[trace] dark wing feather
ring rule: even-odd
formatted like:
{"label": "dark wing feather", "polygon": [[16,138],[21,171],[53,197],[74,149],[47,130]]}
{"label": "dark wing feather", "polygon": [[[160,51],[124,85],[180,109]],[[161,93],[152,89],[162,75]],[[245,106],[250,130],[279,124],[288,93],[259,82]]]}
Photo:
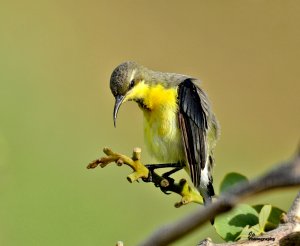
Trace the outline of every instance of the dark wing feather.
{"label": "dark wing feather", "polygon": [[207,113],[208,107],[207,102],[203,100],[204,93],[201,95],[202,91],[193,83],[191,79],[187,79],[179,84],[178,91],[178,102],[179,106],[178,117],[179,126],[182,133],[183,142],[187,161],[189,165],[190,173],[192,181],[197,188],[200,185],[201,171],[205,166],[207,153],[206,152],[206,142],[207,120]]}

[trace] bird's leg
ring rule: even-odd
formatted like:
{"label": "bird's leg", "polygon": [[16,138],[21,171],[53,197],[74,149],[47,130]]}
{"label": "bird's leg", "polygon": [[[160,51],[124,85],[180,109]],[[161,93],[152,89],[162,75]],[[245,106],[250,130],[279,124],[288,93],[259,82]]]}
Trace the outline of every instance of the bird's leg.
{"label": "bird's leg", "polygon": [[[203,204],[203,199],[198,190],[195,188],[189,185],[185,179],[181,179],[177,184],[174,179],[169,176],[182,169],[185,166],[180,162],[176,163],[154,164],[145,165],[149,170],[149,175],[147,179],[142,178],[144,182],[153,182],[155,186],[160,188],[163,193],[168,194],[172,194],[169,192],[173,192],[178,194],[182,197],[180,201],[175,204],[177,208],[192,202]],[[173,169],[165,173],[159,178],[159,177],[154,170],[160,168],[169,168],[173,168]]]}
{"label": "bird's leg", "polygon": [[167,172],[162,175],[163,178],[167,179],[171,179],[174,181],[173,179],[169,177],[172,174],[182,169],[183,167],[182,163],[178,162],[179,163],[172,163],[154,164],[146,164],[145,167],[148,168],[149,172],[148,178],[144,178],[143,181],[146,182],[153,182],[154,171],[155,169],[168,168],[173,168],[172,170]]}
{"label": "bird's leg", "polygon": [[[149,170],[149,174],[147,178],[143,178],[144,183],[145,182],[153,182],[155,186],[160,188],[162,192],[169,195],[171,190],[175,188],[175,190],[180,190],[180,188],[176,187],[175,180],[169,176],[176,172],[182,169],[184,165],[180,162],[176,163],[173,163],[155,164],[149,164],[145,165],[148,169]],[[155,169],[164,168],[170,168],[170,167],[174,169],[164,173],[160,176],[154,171]],[[176,192],[179,194],[181,193]]]}
{"label": "bird's leg", "polygon": [[[153,182],[155,186],[160,188],[164,193],[173,192],[178,194],[182,196],[181,201],[175,204],[175,207],[179,207],[188,203],[193,202],[203,204],[203,198],[195,188],[189,185],[185,179],[181,179],[177,184],[174,180],[168,176],[179,170],[183,167],[180,163],[152,164],[144,166],[140,161],[141,150],[139,148],[135,148],[133,152],[132,158],[126,156],[112,151],[112,150],[105,147],[103,151],[107,156],[97,159],[91,162],[86,168],[91,169],[97,167],[97,166],[104,167],[110,163],[116,162],[118,166],[124,164],[130,166],[134,172],[127,176],[128,181],[131,182],[135,181],[141,178],[146,182]],[[167,167],[175,168],[161,176],[156,173],[153,169],[160,168],[164,168]],[[147,177],[151,176],[151,181]]]}
{"label": "bird's leg", "polygon": [[174,173],[175,173],[183,168],[183,166],[179,166],[181,167],[176,167],[173,169],[163,174],[162,177],[166,178],[170,178],[168,177],[173,174]]}
{"label": "bird's leg", "polygon": [[174,168],[181,167],[182,169],[183,165],[179,162],[177,163],[171,163],[155,164],[145,164],[145,165],[148,169],[152,169],[155,170],[153,169],[168,168]]}

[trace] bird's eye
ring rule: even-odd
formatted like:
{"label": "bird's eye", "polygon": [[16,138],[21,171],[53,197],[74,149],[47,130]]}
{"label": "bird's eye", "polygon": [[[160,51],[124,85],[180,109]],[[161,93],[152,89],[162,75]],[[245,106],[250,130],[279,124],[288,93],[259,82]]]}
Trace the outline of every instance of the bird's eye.
{"label": "bird's eye", "polygon": [[129,85],[130,90],[132,87],[133,89],[134,84],[135,86],[135,81],[133,80],[132,79]]}

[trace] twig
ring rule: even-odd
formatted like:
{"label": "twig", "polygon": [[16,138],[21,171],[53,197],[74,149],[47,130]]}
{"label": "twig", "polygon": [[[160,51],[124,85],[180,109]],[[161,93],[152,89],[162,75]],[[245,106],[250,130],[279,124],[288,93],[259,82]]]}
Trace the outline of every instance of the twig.
{"label": "twig", "polygon": [[89,169],[93,169],[99,166],[103,168],[110,163],[115,163],[119,166],[124,164],[130,167],[134,171],[127,176],[127,180],[131,183],[141,178],[144,182],[149,182],[154,183],[155,186],[160,188],[164,193],[173,192],[178,194],[182,196],[181,200],[175,204],[177,208],[188,203],[193,202],[203,204],[203,199],[198,190],[193,187],[189,186],[188,182],[184,179],[180,179],[179,183],[175,183],[174,179],[168,177],[166,178],[160,175],[153,171],[152,172],[145,166],[140,162],[141,156],[141,149],[137,147],[133,150],[132,158],[115,152],[108,148],[104,148],[103,151],[106,155],[106,156],[95,160],[89,163],[87,167]]}
{"label": "twig", "polygon": [[[300,235],[299,220],[300,212],[298,209],[300,205],[299,201],[300,197],[300,191],[296,197],[287,215],[286,221],[284,221],[277,228],[262,235],[256,237],[251,240],[240,241],[236,242],[224,243],[217,244],[213,243],[210,239],[206,239],[200,242],[197,246],[234,246],[238,245],[249,246],[254,246],[258,244],[258,241],[260,246],[265,245],[282,245],[280,246],[289,245],[300,245]],[[264,244],[261,242],[265,242]]]}
{"label": "twig", "polygon": [[[300,185],[300,156],[298,153],[297,157],[290,161],[281,164],[261,177],[246,183],[238,184],[220,196],[218,200],[206,207],[199,209],[199,210],[176,222],[162,227],[155,232],[148,238],[139,245],[141,246],[162,246],[167,245],[181,238],[204,224],[204,223],[218,215],[231,210],[241,200],[247,197],[263,192],[278,188],[289,187]],[[289,213],[288,221],[299,223],[300,213],[300,197],[299,193]],[[292,223],[286,223],[285,225],[289,231],[291,231]],[[206,244],[199,244],[202,245],[216,245],[207,240]],[[235,245],[241,245],[240,241]],[[271,232],[276,232],[278,228]],[[233,245],[231,244],[223,244],[226,245]],[[298,225],[298,232],[300,229]]]}

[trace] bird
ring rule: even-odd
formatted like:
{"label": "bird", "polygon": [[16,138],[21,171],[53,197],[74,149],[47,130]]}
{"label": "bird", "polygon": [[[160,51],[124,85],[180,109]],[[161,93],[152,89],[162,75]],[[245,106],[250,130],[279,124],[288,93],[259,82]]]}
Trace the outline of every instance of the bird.
{"label": "bird", "polygon": [[116,127],[116,122],[119,109],[122,104],[128,101],[135,101],[144,114],[144,133],[145,143],[149,152],[153,155],[155,159],[162,163],[150,165],[154,168],[156,167],[173,167],[174,169],[168,172],[167,176],[183,168],[184,168],[189,175],[194,186],[199,192],[203,198],[204,205],[210,204],[215,193],[213,186],[212,170],[214,165],[214,149],[220,133],[220,127],[215,115],[211,109],[211,105],[206,94],[200,86],[200,80],[190,76],[174,73],[159,72],[151,70],[133,61],[126,61],[117,66],[112,72],[110,80],[110,88],[115,100],[113,115],[114,126]]}

